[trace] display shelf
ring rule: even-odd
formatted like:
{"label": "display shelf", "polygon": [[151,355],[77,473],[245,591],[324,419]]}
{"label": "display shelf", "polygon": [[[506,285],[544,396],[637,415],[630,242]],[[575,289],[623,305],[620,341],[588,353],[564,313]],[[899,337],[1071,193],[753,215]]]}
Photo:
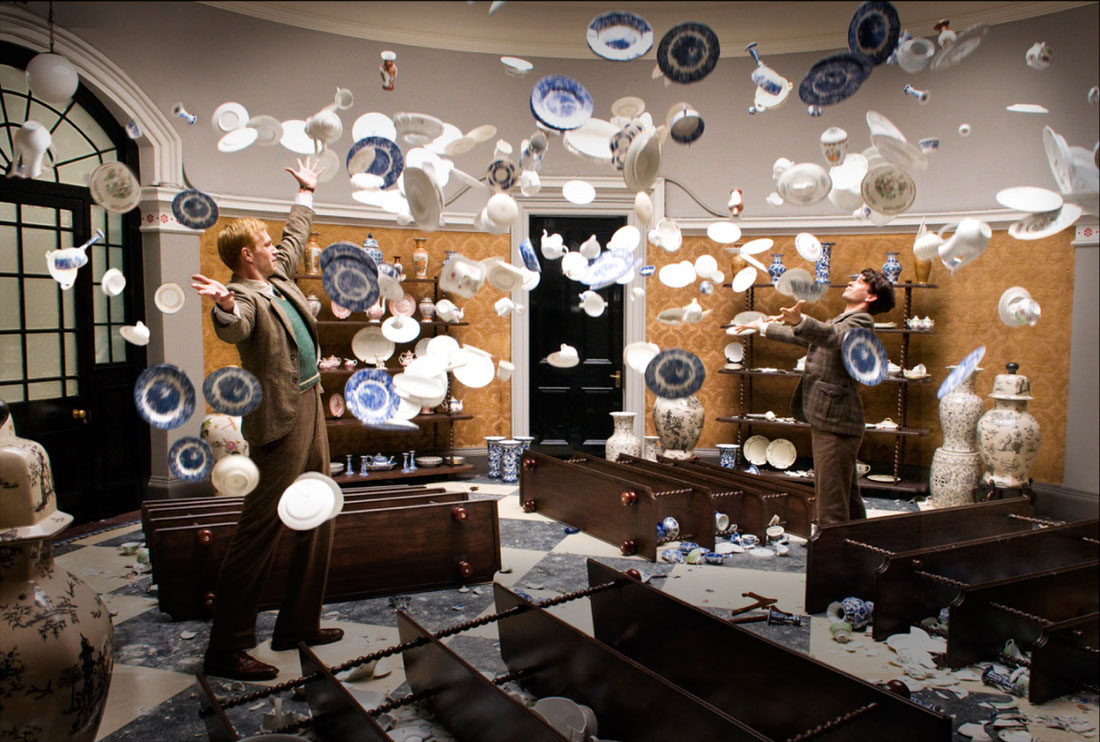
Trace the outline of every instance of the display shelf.
{"label": "display shelf", "polygon": [[[429,414],[419,414],[411,418],[411,422],[420,423],[455,422],[474,419],[473,415],[464,414],[450,415],[443,413],[431,413]],[[345,416],[340,418],[326,417],[326,423],[329,428],[354,428],[359,427],[370,428],[349,413]],[[374,431],[381,433],[386,431]]]}
{"label": "display shelf", "polygon": [[[782,369],[772,372],[747,369],[722,369],[717,373],[724,374],[750,376],[800,378],[803,372]],[[916,379],[909,379],[904,377],[892,376],[887,376],[882,383],[915,384],[922,384],[931,383],[932,379],[931,375]]]}
{"label": "display shelf", "polygon": [[[923,479],[905,479],[891,483],[870,480],[865,477],[861,477],[857,479],[860,490],[885,491],[908,493],[915,496],[926,495],[928,491],[928,483],[927,476]],[[800,482],[812,485],[815,477],[803,477],[789,475],[782,471],[768,469],[767,474],[785,480]]]}
{"label": "display shelf", "polygon": [[374,483],[382,481],[409,480],[464,474],[474,471],[475,467],[471,464],[462,464],[460,465],[426,467],[422,466],[411,472],[406,472],[396,467],[392,470],[370,472],[368,476],[341,474],[332,478],[343,487],[347,487]]}
{"label": "display shelf", "polygon": [[[915,288],[926,289],[935,289],[940,287],[938,285],[930,284],[920,284],[909,282],[901,282],[896,284],[894,288],[911,289]],[[771,282],[754,284],[750,287],[753,289],[774,289],[775,285]],[[829,288],[845,288],[848,283],[829,283]],[[732,281],[721,284],[725,287],[732,287]]]}
{"label": "display shelf", "polygon": [[[714,419],[718,422],[753,425],[784,427],[807,430],[811,429],[809,423],[795,421],[795,422],[780,420],[768,420],[764,418],[735,415],[731,416],[720,416]],[[908,427],[888,428],[879,428],[867,426],[865,430],[866,434],[874,434],[904,436],[928,436],[932,431],[927,428],[912,428]]]}
{"label": "display shelf", "polygon": [[[892,328],[877,328],[872,328],[876,334],[917,334],[928,335],[934,333],[934,329],[923,329],[901,328],[896,327]],[[728,323],[720,326],[721,329],[726,329],[736,326],[732,323]],[[738,338],[747,338],[749,335],[740,336],[736,335],[731,335],[731,337]]]}
{"label": "display shelf", "polygon": [[[318,320],[316,323],[319,329],[348,328],[357,331],[363,327],[371,325],[380,326],[383,322],[376,320],[354,320],[350,318],[343,320]],[[444,328],[468,326],[467,322],[449,322],[433,319],[426,322],[422,320],[416,320],[423,327]]]}

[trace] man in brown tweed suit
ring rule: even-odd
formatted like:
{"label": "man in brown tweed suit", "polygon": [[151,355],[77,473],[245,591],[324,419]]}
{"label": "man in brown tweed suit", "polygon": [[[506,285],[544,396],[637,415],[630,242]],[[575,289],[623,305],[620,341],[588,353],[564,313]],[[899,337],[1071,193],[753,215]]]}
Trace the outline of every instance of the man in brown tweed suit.
{"label": "man in brown tweed suit", "polygon": [[847,372],[841,354],[843,340],[849,330],[856,327],[873,328],[872,315],[889,311],[895,304],[893,286],[885,276],[873,269],[865,269],[847,285],[842,295],[847,307],[841,314],[823,322],[802,313],[803,300],[793,306],[781,309],[779,314],[739,327],[756,329],[762,337],[807,346],[805,369],[791,401],[792,414],[798,419],[810,423],[818,523],[825,524],[867,517],[857,482],[856,461],[865,428],[864,414],[857,383]]}
{"label": "man in brown tweed suit", "polygon": [[[242,428],[261,476],[258,486],[245,497],[238,523],[218,575],[214,616],[203,668],[206,673],[243,680],[272,679],[279,673],[275,666],[256,660],[244,650],[256,646],[255,625],[259,602],[277,553],[277,545],[285,529],[276,511],[283,491],[304,471],[328,473],[329,447],[320,395],[319,354],[315,321],[305,298],[293,279],[313,222],[312,197],[320,171],[308,159],[296,169],[286,168],[301,186],[280,243],[273,244],[263,221],[239,218],[225,227],[218,236],[219,257],[234,272],[228,286],[196,273],[192,287],[215,302],[210,316],[219,339],[237,345],[242,367],[258,377],[264,394],[257,409],[244,417]],[[314,529],[292,532],[293,544],[286,591],[273,632],[271,646],[276,652],[295,648],[300,640],[314,646],[341,640],[342,629],[320,627],[320,615],[330,559],[333,524],[331,520]]]}

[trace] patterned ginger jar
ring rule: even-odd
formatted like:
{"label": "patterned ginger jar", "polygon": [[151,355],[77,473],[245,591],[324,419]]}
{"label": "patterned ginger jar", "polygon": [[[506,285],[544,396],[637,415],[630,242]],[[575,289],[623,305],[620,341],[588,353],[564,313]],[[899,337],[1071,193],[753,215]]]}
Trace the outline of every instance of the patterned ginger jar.
{"label": "patterned ginger jar", "polygon": [[887,259],[882,268],[882,273],[892,284],[896,284],[902,271],[902,267],[898,260],[899,252],[886,252]]}
{"label": "patterned ginger jar", "polygon": [[377,265],[381,265],[384,261],[384,255],[378,244],[377,240],[373,238],[373,234],[369,233],[367,238],[363,241],[363,248],[375,263]]}
{"label": "patterned ginger jar", "polygon": [[656,397],[652,411],[652,420],[663,450],[663,456],[667,458],[686,460],[694,457],[694,448],[702,433],[705,415],[703,405],[694,395],[673,399],[662,397]]}
{"label": "patterned ginger jar", "polygon": [[617,461],[619,456],[623,454],[637,457],[640,453],[641,444],[639,440],[633,431],[634,421],[636,413],[632,412],[611,412],[614,428],[612,435],[606,440],[605,449],[605,458],[610,461]]}
{"label": "patterned ginger jar", "polygon": [[24,742],[91,742],[96,738],[110,687],[114,653],[114,631],[107,607],[96,592],[54,563],[51,539],[72,522],[72,516],[57,510],[48,453],[38,443],[17,437],[6,404],[0,401],[0,628],[0,739]]}
{"label": "patterned ginger jar", "polygon": [[944,440],[943,445],[934,452],[930,472],[930,492],[934,508],[969,504],[973,502],[972,492],[977,485],[984,468],[977,450],[977,423],[984,410],[984,405],[981,399],[974,391],[976,376],[982,369],[977,367],[955,390],[941,398],[939,405],[940,417]]}
{"label": "patterned ginger jar", "polygon": [[502,472],[502,459],[503,450],[500,443],[505,440],[505,436],[484,436],[487,445],[488,475],[491,478],[497,479],[501,478]]}
{"label": "patterned ginger jar", "polygon": [[781,276],[786,272],[787,268],[783,265],[782,258],[782,254],[772,254],[772,261],[768,268],[768,272],[772,284],[776,284]]}
{"label": "patterned ginger jar", "polygon": [[229,454],[240,454],[248,456],[250,452],[249,444],[245,439],[241,429],[242,417],[219,413],[211,413],[204,418],[200,428],[200,438],[210,446],[216,461]]}
{"label": "patterned ginger jar", "polygon": [[994,405],[977,423],[978,450],[986,468],[981,478],[983,483],[1004,488],[1021,488],[1029,484],[1029,473],[1038,453],[1041,440],[1039,424],[1028,411],[1028,403],[1031,399],[1029,377],[1017,374],[1018,364],[1010,363],[1006,365],[1009,373],[996,375],[990,398],[994,400]]}

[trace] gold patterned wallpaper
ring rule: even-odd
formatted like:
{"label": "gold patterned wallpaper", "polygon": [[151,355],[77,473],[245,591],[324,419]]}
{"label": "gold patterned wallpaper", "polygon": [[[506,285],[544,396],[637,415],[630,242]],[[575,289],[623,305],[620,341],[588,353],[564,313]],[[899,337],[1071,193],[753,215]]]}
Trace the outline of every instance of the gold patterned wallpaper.
{"label": "gold patterned wallpaper", "polygon": [[[933,376],[929,383],[908,385],[908,425],[931,429],[930,436],[906,438],[905,463],[928,465],[941,439],[936,392],[949,366],[983,343],[987,349],[975,389],[985,400],[995,376],[1012,360],[1030,378],[1034,397],[1029,410],[1039,421],[1044,439],[1031,475],[1039,481],[1061,483],[1064,459],[1064,425],[1067,403],[1073,275],[1072,231],[1043,240],[1022,243],[996,231],[985,254],[952,277],[940,263],[933,268],[930,282],[938,287],[912,290],[912,313],[935,319],[934,334],[910,336],[908,367],[923,362]],[[721,327],[746,308],[746,296],[718,286],[712,296],[701,295],[697,284],[681,289],[667,288],[654,277],[647,282],[647,339],[663,348],[681,347],[700,355],[708,376],[698,395],[706,410],[706,423],[698,446],[712,448],[716,443],[737,441],[737,426],[715,420],[716,416],[736,414],[740,376],[718,373],[725,363],[723,348],[733,339]],[[388,259],[397,254],[411,276],[414,237],[426,236],[430,258],[429,275],[436,275],[448,249],[477,260],[509,254],[509,236],[447,231],[428,234],[408,229],[317,224],[321,247],[342,239],[360,244],[370,231]],[[900,281],[913,280],[912,234],[833,236],[831,279],[837,284],[864,267],[881,268],[888,251],[897,251],[903,268]],[[454,424],[455,447],[481,447],[484,435],[510,433],[510,383],[495,380],[482,389],[466,389],[456,381],[454,392],[474,419]],[[465,311],[467,325],[450,331],[459,341],[488,351],[497,359],[510,360],[510,319],[497,317],[492,305],[500,293],[485,289],[469,300],[455,299]],[[1034,327],[1010,328],[999,322],[996,309],[1001,292],[1013,285],[1024,285],[1043,308],[1043,319]],[[358,428],[336,428],[332,436],[333,452],[434,447],[430,430],[404,440],[386,439],[384,444]],[[728,253],[704,236],[686,236],[681,250],[671,254],[649,245],[649,258],[657,267],[709,253],[717,259],[728,281],[732,278]],[[786,416],[795,379],[755,380],[751,412],[773,411]],[[900,418],[897,383],[862,389],[867,419]],[[754,365],[791,368],[803,350],[796,346],[756,339]],[[206,372],[238,361],[235,349],[217,339],[205,316],[203,330]],[[711,313],[701,323],[674,327],[656,321],[660,310],[687,304],[694,297]],[[215,242],[222,220],[202,237],[202,270],[220,281],[228,280],[228,271],[218,261]],[[893,461],[893,436],[866,435],[860,458],[872,462]],[[812,268],[794,251],[793,236],[779,236],[770,252],[758,257],[767,264],[771,253],[781,253],[786,266]],[[839,289],[833,289],[808,312],[823,320],[843,310]],[[756,309],[773,314],[785,298],[768,288],[756,289]],[[881,334],[892,361],[899,362],[901,334]],[[898,290],[898,308],[875,320],[903,322],[905,292]],[[788,434],[802,456],[809,456],[808,433]],[[654,396],[646,390],[646,433],[655,434],[649,413]],[[318,280],[313,288],[326,304],[321,319],[332,319]],[[269,220],[270,232],[276,239],[284,224]],[[780,437],[777,428],[756,430],[768,437]],[[438,433],[445,440],[446,426],[440,424]],[[875,469],[888,471],[885,462]]]}
{"label": "gold patterned wallpaper", "polygon": [[[867,420],[899,419],[898,387],[908,388],[908,426],[930,428],[930,436],[905,438],[905,463],[929,465],[935,448],[942,444],[936,393],[950,366],[981,344],[987,348],[976,383],[976,392],[985,399],[997,373],[1006,373],[1004,364],[1015,361],[1030,379],[1034,398],[1028,409],[1041,425],[1042,445],[1031,475],[1038,481],[1061,483],[1064,459],[1073,276],[1072,230],[1032,243],[1019,241],[996,231],[984,255],[952,276],[940,262],[933,267],[929,282],[939,288],[912,289],[912,314],[935,319],[933,335],[911,335],[907,367],[923,363],[932,375],[929,383],[902,385],[887,382],[861,391]],[[746,294],[734,294],[728,286],[707,297],[700,294],[697,285],[673,290],[653,279],[647,283],[647,339],[663,348],[682,347],[696,353],[703,361],[708,375],[698,395],[706,410],[706,421],[699,447],[737,441],[737,425],[715,421],[715,417],[736,414],[741,376],[718,373],[725,364],[724,346],[735,339],[722,329],[736,313],[748,309]],[[832,236],[831,282],[840,284],[865,267],[881,269],[888,251],[897,251],[903,268],[899,281],[914,280],[913,234]],[[1008,328],[997,318],[997,301],[1004,290],[1017,284],[1026,287],[1042,307],[1043,317],[1035,327]],[[753,377],[753,400],[745,412],[787,414],[797,378],[763,378]],[[688,236],[678,253],[670,254],[652,246],[649,253],[656,267],[708,253],[717,258],[728,282],[732,278],[728,252],[703,236]],[[804,351],[802,347],[755,338],[754,366],[792,369]],[[657,321],[659,311],[688,303],[694,296],[711,314],[698,324],[672,327]],[[894,436],[867,434],[860,457],[867,462],[882,462],[875,470],[886,473],[893,458]],[[779,236],[771,250],[757,258],[767,265],[772,254],[782,254],[785,266],[812,269],[795,251],[793,236]],[[771,314],[794,302],[769,288],[755,289],[756,309]],[[806,311],[818,319],[828,319],[844,309],[837,287]],[[753,430],[769,438],[786,437],[796,444],[800,456],[810,456],[809,434],[772,427]],[[892,362],[899,363],[902,334],[879,334]],[[898,289],[896,310],[876,317],[877,322],[895,321],[903,327],[905,292]],[[653,395],[647,389],[646,410],[652,409]],[[654,434],[652,421],[646,417],[647,433]]]}

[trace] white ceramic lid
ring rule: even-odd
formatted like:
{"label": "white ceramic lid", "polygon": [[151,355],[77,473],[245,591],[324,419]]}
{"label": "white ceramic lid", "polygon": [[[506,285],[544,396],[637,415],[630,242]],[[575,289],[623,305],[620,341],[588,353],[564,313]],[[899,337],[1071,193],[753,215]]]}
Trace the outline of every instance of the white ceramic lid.
{"label": "white ceramic lid", "polygon": [[420,334],[421,330],[420,323],[411,318],[398,315],[390,317],[382,323],[381,332],[385,338],[395,343],[407,343],[416,339]]}

